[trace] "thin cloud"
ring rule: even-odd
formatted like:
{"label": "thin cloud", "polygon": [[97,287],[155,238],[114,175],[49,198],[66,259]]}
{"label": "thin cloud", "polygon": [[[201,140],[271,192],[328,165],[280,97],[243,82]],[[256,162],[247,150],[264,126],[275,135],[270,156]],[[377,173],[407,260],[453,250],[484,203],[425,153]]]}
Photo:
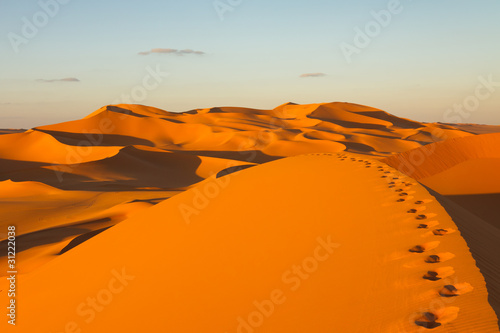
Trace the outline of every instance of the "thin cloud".
{"label": "thin cloud", "polygon": [[193,49],[188,49],[180,50],[168,48],[156,48],[149,51],[140,52],[137,54],[141,55],[160,54],[169,54],[184,55],[191,54],[200,55],[204,55],[205,53],[206,52],[191,50]]}
{"label": "thin cloud", "polygon": [[299,76],[302,78],[317,77],[323,77],[327,75],[324,73],[306,73]]}
{"label": "thin cloud", "polygon": [[49,83],[56,82],[80,82],[80,80],[76,78],[72,77],[68,78],[56,79],[39,79],[36,81]]}

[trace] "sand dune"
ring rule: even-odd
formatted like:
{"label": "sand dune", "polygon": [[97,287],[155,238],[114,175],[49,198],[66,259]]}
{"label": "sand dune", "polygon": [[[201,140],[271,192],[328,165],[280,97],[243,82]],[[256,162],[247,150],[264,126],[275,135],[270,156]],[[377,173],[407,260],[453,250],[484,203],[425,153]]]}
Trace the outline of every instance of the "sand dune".
{"label": "sand dune", "polygon": [[486,281],[489,295],[488,298],[490,304],[497,314],[497,318],[500,311],[500,256],[490,254],[494,253],[500,253],[500,242],[498,242],[500,235],[500,228],[498,228],[498,214],[496,219],[497,225],[496,226],[488,221],[477,216],[467,209],[456,203],[455,200],[451,200],[431,190],[431,192],[439,202],[447,211],[460,229],[462,235],[467,242],[476,261],[477,266],[479,267]]}
{"label": "sand dune", "polygon": [[[203,184],[157,205],[105,231],[47,264],[20,281],[29,298],[25,298],[19,316],[30,316],[30,321],[23,321],[17,329],[50,332],[60,330],[70,321],[90,332],[165,330],[179,332],[236,332],[244,327],[260,327],[267,332],[324,332],[334,330],[345,332],[369,331],[376,327],[379,332],[418,332],[433,327],[442,332],[496,331],[496,317],[488,303],[484,281],[454,223],[444,210],[426,190],[411,179],[372,159],[350,159],[351,155],[309,155],[274,162]],[[218,195],[210,198],[205,208],[194,206],[199,193],[207,193],[208,184],[221,187]],[[129,245],[138,241],[137,232],[149,230],[146,253]],[[95,295],[106,303],[100,313],[85,303],[88,295]],[[418,216],[426,216],[426,222],[438,221],[434,227],[419,228]],[[116,274],[124,274],[122,289],[114,294],[108,288],[119,286]],[[441,258],[438,264],[426,263],[430,255]],[[48,290],[44,288],[56,275],[59,281]],[[138,304],[147,316],[147,320],[137,314]],[[59,313],[52,321],[43,320],[51,313]],[[257,178],[261,182],[259,188],[251,187]],[[188,207],[199,211],[191,216]],[[437,236],[433,230],[446,230]],[[415,207],[419,214],[407,212]],[[353,208],[363,203],[363,210]],[[106,256],[98,255],[105,248]],[[95,258],[86,264],[85,258]],[[391,179],[379,178],[387,174]]]}
{"label": "sand dune", "polygon": [[[500,133],[490,133],[448,140],[412,150],[387,158],[385,162],[412,177],[437,192],[447,197],[479,218],[487,222],[496,228],[500,228],[499,219],[500,210],[498,206],[500,191],[500,178],[497,174],[500,167]],[[473,128],[473,125],[464,125],[460,128]]]}
{"label": "sand dune", "polygon": [[[360,105],[345,103],[334,103],[298,105],[288,103],[271,110],[260,110],[230,107],[192,110],[184,113],[171,113],[153,108],[130,105],[107,106],[100,109],[83,119],[54,125],[40,127],[35,130],[49,134],[62,143],[73,144],[93,138],[95,146],[143,145],[178,151],[233,151],[266,150],[274,156],[285,157],[302,153],[347,151],[388,156],[393,152],[399,152],[422,146],[423,142],[428,143],[441,139],[430,137],[436,128],[449,137],[469,136],[473,134],[444,125],[420,123],[396,117],[380,110]],[[302,132],[300,143],[295,138]],[[346,141],[351,147],[342,148]]]}
{"label": "sand dune", "polygon": [[[230,107],[207,108],[175,113],[140,105],[105,106],[82,119],[20,131],[0,131],[0,228],[17,225],[20,297],[19,320],[15,330],[1,322],[2,331],[26,332],[112,332],[170,331],[175,332],[426,332],[498,332],[496,312],[500,313],[498,270],[498,212],[496,208],[500,185],[496,172],[500,159],[500,134],[477,134],[496,131],[495,127],[426,123],[400,118],[373,107],[347,103],[299,104],[287,103],[270,110]],[[5,278],[0,281],[0,299],[6,298]],[[6,253],[7,242],[2,233],[0,240],[0,253]],[[2,256],[0,262],[3,268],[8,258]],[[426,190],[419,182],[436,191]]]}
{"label": "sand dune", "polygon": [[27,131],[23,129],[0,129],[0,135],[5,134],[21,133]]}
{"label": "sand dune", "polygon": [[457,196],[495,194],[500,193],[500,177],[495,175],[500,166],[500,133],[492,133],[452,139],[432,144],[390,157],[383,161],[389,164],[443,195]]}
{"label": "sand dune", "polygon": [[496,133],[500,133],[500,126],[489,125],[471,124],[446,124],[444,125],[449,125],[455,128],[475,134],[483,134]]}

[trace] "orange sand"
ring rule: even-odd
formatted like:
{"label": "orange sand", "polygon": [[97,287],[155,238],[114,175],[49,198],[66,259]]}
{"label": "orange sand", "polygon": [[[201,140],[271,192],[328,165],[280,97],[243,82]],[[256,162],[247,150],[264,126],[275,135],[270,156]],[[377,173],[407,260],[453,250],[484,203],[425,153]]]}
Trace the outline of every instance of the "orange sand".
{"label": "orange sand", "polygon": [[[500,155],[500,134],[475,135],[487,129],[441,124],[427,124],[399,118],[375,108],[347,103],[299,105],[288,103],[271,110],[224,107],[174,113],[138,105],[106,106],[80,120],[35,128],[25,132],[0,135],[0,240],[4,240],[7,225],[17,225],[18,301],[18,320],[15,330],[3,320],[0,324],[2,332],[71,332],[242,332],[498,332],[496,296],[499,285],[494,256],[495,234],[489,228],[496,228],[477,217],[461,220],[469,212],[436,194],[432,195],[413,178],[442,194],[493,195],[500,192],[496,166]],[[1,279],[0,296],[2,306],[7,299],[6,279]],[[426,154],[423,162],[415,166],[413,154]],[[6,241],[1,241],[0,248],[6,254]],[[5,268],[6,256],[0,258],[0,266]]]}

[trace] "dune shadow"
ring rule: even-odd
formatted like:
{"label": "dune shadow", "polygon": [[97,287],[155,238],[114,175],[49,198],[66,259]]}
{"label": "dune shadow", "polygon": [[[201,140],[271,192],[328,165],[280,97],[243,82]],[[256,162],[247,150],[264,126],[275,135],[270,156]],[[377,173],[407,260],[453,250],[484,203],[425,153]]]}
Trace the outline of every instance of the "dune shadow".
{"label": "dune shadow", "polygon": [[[33,232],[17,236],[16,239],[16,253],[19,253],[35,247],[53,244],[60,242],[69,237],[73,236],[77,236],[91,232],[91,229],[85,228],[85,226],[91,226],[91,225],[108,223],[112,222],[112,218],[107,218],[97,219],[95,220],[72,224],[71,226],[54,227]],[[7,256],[8,241],[7,239],[0,242],[0,257],[4,257]]]}
{"label": "dune shadow", "polygon": [[148,140],[136,137],[115,134],[87,133],[80,133],[57,131],[35,128],[34,130],[48,134],[55,138],[59,142],[67,145],[76,146],[101,146],[105,147],[114,146],[125,146],[140,145],[153,147],[155,144]]}
{"label": "dune shadow", "polygon": [[0,181],[9,179],[15,182],[36,181],[63,190],[86,190],[107,192],[108,191],[134,191],[141,190],[161,191],[182,189],[202,181],[204,178],[197,175],[197,170],[201,163],[201,158],[182,152],[176,153],[161,151],[151,151],[139,149],[132,147],[125,147],[118,154],[101,160],[65,165],[6,160],[0,160],[0,166],[3,170],[0,174]]}
{"label": "dune shadow", "polygon": [[228,175],[234,173],[250,168],[255,166],[257,165],[238,165],[240,166],[235,166],[224,169],[217,173],[216,178],[220,178]]}
{"label": "dune shadow", "polygon": [[498,218],[500,215],[500,208],[498,204],[500,201],[500,193],[493,193],[489,194],[483,194],[461,195],[450,195],[444,196],[470,211],[485,221],[497,228],[500,229],[500,219]]}
{"label": "dune shadow", "polygon": [[184,124],[184,122],[176,119],[166,118],[160,118],[163,120],[168,121],[174,123],[180,124]]}
{"label": "dune shadow", "polygon": [[362,123],[346,121],[336,119],[334,120],[330,119],[326,117],[321,117],[308,115],[308,118],[321,120],[321,121],[341,126],[345,128],[371,129],[387,131],[389,131],[389,130],[385,125],[366,123]]}
{"label": "dune shadow", "polygon": [[260,164],[284,158],[280,156],[271,156],[257,150],[245,151],[189,151],[168,149],[171,151],[186,154],[201,156],[212,157],[235,160],[245,162],[255,163]]}
{"label": "dune shadow", "polygon": [[112,227],[113,226],[109,226],[97,230],[91,231],[76,237],[57,254],[61,255],[65,253],[79,245],[99,234],[108,229]]}
{"label": "dune shadow", "polygon": [[161,198],[143,199],[136,199],[129,202],[127,203],[147,203],[153,205],[155,205],[161,202],[170,198],[171,197],[163,197]]}
{"label": "dune shadow", "polygon": [[0,182],[3,181],[10,180],[14,182],[25,182],[30,181],[42,183],[60,189],[70,189],[74,187],[78,187],[78,184],[83,184],[93,180],[90,178],[85,176],[69,173],[72,169],[71,166],[59,165],[52,165],[47,163],[37,162],[18,161],[14,160],[0,159]]}
{"label": "dune shadow", "polygon": [[343,141],[336,141],[346,146],[348,152],[349,151],[353,151],[368,152],[372,152],[376,150],[372,147],[368,145],[360,143],[355,142]]}
{"label": "dune shadow", "polygon": [[401,118],[396,117],[387,113],[383,111],[372,111],[368,112],[356,112],[356,114],[358,114],[377,119],[393,123],[396,126],[405,129],[417,129],[423,127],[423,125],[417,122]]}
{"label": "dune shadow", "polygon": [[500,256],[494,254],[500,253],[500,242],[497,241],[500,239],[500,229],[494,225],[487,222],[449,198],[445,197],[428,187],[422,184],[431,195],[433,195],[454,221],[459,230],[461,235],[466,241],[472,255],[485,280],[488,293],[488,301],[499,319],[498,323],[500,324],[500,289],[497,282],[500,271]]}
{"label": "dune shadow", "polygon": [[116,106],[112,105],[108,105],[107,107],[106,105],[107,110],[118,113],[124,114],[141,118],[143,118],[147,117],[147,116],[133,112],[133,111]]}
{"label": "dune shadow", "polygon": [[0,157],[0,182],[2,177],[3,172],[4,173],[13,172],[23,170],[30,170],[38,168],[49,165],[49,164],[41,162],[22,161],[18,160],[2,159]]}

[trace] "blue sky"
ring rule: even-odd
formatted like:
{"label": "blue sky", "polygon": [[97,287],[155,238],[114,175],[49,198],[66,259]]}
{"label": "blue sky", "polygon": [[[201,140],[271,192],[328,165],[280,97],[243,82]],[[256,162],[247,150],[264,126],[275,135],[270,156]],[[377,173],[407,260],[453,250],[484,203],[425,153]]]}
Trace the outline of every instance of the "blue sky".
{"label": "blue sky", "polygon": [[[270,109],[285,102],[308,103],[345,101],[378,107],[396,115],[422,121],[431,121],[500,124],[500,19],[500,2],[496,0],[463,1],[455,0],[428,1],[420,0],[358,0],[351,1],[317,0],[300,1],[296,0],[222,0],[217,3],[231,9],[224,12],[222,21],[212,0],[171,1],[167,0],[122,1],[112,0],[59,0],[57,11],[53,5],[57,0],[0,0],[0,128],[26,128],[80,118],[105,105],[114,103],[141,85],[149,69],[159,68],[168,75],[142,99],[134,101],[172,111],[186,111],[194,108],[231,105]],[[367,26],[373,28],[369,45],[355,44],[356,28],[363,32]],[[157,48],[200,51],[204,54],[154,53],[143,55],[137,54]],[[359,49],[348,63],[340,45],[351,45]],[[372,13],[383,11],[391,13],[385,27],[377,22]],[[38,31],[27,38],[23,31],[26,21],[39,24]],[[53,18],[46,14],[40,3],[52,4]],[[18,36],[26,41],[13,47],[13,36]],[[324,75],[301,78],[306,73],[320,73]],[[499,82],[486,87],[484,81]],[[482,98],[476,98],[478,84]],[[60,80],[74,77],[79,81]]]}

